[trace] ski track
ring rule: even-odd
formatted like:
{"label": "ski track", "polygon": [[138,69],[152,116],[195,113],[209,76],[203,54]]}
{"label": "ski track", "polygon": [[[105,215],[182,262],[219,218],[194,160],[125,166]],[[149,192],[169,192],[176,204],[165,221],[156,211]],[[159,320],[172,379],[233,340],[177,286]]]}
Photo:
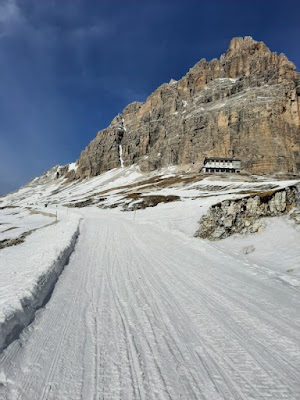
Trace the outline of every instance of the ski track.
{"label": "ski track", "polygon": [[82,224],[81,233],[69,264],[63,272],[46,307],[37,312],[34,322],[23,331],[19,340],[12,343],[0,356],[0,400],[7,400],[115,400],[146,399],[223,400],[300,399],[300,295],[296,288],[272,278],[262,270],[246,265],[245,257],[222,251],[204,241],[188,238],[125,218],[113,216],[107,212],[95,214],[87,212]]}

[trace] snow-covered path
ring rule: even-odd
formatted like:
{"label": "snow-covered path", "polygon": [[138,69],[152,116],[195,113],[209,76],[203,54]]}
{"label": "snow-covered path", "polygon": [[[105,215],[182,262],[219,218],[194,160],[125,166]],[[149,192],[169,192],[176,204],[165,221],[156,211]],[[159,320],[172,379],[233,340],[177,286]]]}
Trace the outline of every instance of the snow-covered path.
{"label": "snow-covered path", "polygon": [[86,210],[79,239],[69,264],[64,270],[46,307],[37,313],[36,319],[23,333],[20,339],[9,346],[0,359],[0,399],[44,400],[109,399],[181,399],[188,400],[244,399],[300,400],[300,290],[270,276],[259,270],[243,263],[243,259],[229,254],[201,240],[189,238],[183,234],[161,230],[152,225],[124,217],[107,212],[96,213]]}

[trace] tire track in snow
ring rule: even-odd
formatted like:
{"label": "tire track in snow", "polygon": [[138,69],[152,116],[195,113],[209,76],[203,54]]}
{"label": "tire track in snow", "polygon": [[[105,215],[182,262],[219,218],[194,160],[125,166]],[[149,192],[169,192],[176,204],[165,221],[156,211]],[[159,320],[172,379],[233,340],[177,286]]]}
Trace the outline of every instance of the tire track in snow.
{"label": "tire track in snow", "polygon": [[117,253],[114,258],[109,261],[107,265],[108,266],[107,275],[111,292],[112,293],[117,311],[122,322],[123,329],[126,339],[127,345],[127,354],[130,365],[130,368],[132,376],[132,381],[135,394],[135,398],[143,400],[146,399],[142,381],[141,382],[140,373],[141,369],[138,352],[135,344],[133,335],[131,333],[127,322],[126,315],[122,309],[118,295],[115,289],[116,285],[114,285],[113,278],[115,265],[117,260]]}
{"label": "tire track in snow", "polygon": [[[179,311],[182,320],[185,321],[184,327],[180,328],[180,326],[174,326],[172,333],[169,326],[163,326],[168,335],[168,342],[166,345],[174,358],[173,362],[184,363],[185,359],[193,358],[194,363],[197,358],[193,349],[188,346],[186,355],[184,352],[182,346],[183,342],[185,345],[185,338],[178,336],[181,330],[186,332],[189,331],[189,336],[193,337],[194,333],[189,328],[189,322],[186,318],[185,314],[181,312],[181,308],[179,304],[174,303],[174,296],[173,299],[171,291],[168,296],[164,296],[165,303],[160,314],[161,316],[161,321],[168,320],[171,327],[172,325],[172,320],[170,320],[170,313],[176,309],[175,313]],[[214,381],[208,382],[203,381],[203,376],[205,372],[210,381],[211,377],[208,371],[206,364],[202,359],[201,363],[198,367],[202,365],[201,374],[196,374],[194,378],[195,371],[191,370],[188,372],[193,378],[193,384],[197,387],[201,386],[202,381],[202,391],[197,393],[193,392],[192,385],[189,389],[190,393],[190,398],[196,398],[194,399],[203,398],[207,399],[214,398],[223,398],[224,390],[221,390],[220,385],[216,385]],[[155,290],[156,294],[153,298],[161,298],[163,293],[167,291],[163,282],[161,291]],[[157,289],[158,283],[158,277],[154,278],[152,287]],[[173,351],[176,349],[181,357],[180,362]],[[230,394],[231,398],[236,393],[236,389],[231,389]],[[147,265],[147,259],[146,256],[141,265]],[[189,380],[189,377],[185,375],[185,380]],[[169,315],[166,316],[166,311],[169,311]],[[145,280],[149,280],[149,274]],[[207,390],[207,386],[211,386],[209,390]],[[153,260],[153,256],[148,258]],[[162,270],[164,267],[162,264],[161,266]],[[163,311],[165,315],[161,315]],[[167,303],[168,307],[165,307]],[[213,388],[215,385],[215,391]],[[238,398],[244,398],[243,396]]]}
{"label": "tire track in snow", "polygon": [[[219,308],[224,309],[224,306],[222,307],[222,303],[224,299],[218,303],[215,303],[214,307],[208,307],[210,303],[213,303],[214,298],[219,296],[217,291],[215,292],[210,292],[208,298],[208,300],[206,304],[206,307],[211,310],[212,313],[216,313]],[[257,361],[262,360],[262,365],[264,360],[260,355],[258,350],[254,351],[253,360],[257,359]],[[164,270],[163,271],[165,275],[166,270],[164,267],[163,263],[160,264],[160,260],[163,258],[160,253],[158,264],[162,266],[161,267],[160,270]],[[172,280],[171,274],[168,281],[168,285],[167,289],[165,286],[165,291],[169,289],[170,289]],[[245,356],[251,354],[251,349],[249,345],[248,347],[248,351],[246,348],[244,351]],[[277,381],[273,380],[272,379],[274,386],[280,386]],[[150,256],[153,261],[154,256],[154,252],[148,255]],[[179,297],[182,297],[182,293],[184,292],[180,288]],[[223,328],[224,322],[221,318],[225,316],[220,316],[220,320],[223,322],[221,328]],[[292,349],[287,349],[285,350],[289,350],[288,353],[292,355]],[[138,239],[136,236],[135,241],[139,241],[141,237],[139,235]],[[233,351],[233,355],[237,352],[237,348],[236,347]],[[178,276],[176,276],[176,283],[180,280]],[[264,365],[261,370],[266,371],[266,367]],[[233,337],[237,337],[238,339],[238,337],[233,331]],[[267,365],[268,368],[272,370],[273,368],[269,365]],[[147,248],[143,250],[147,254],[148,250]],[[188,298],[190,302],[193,303],[193,299]],[[270,386],[266,385],[265,386],[265,387],[268,391],[269,387]],[[211,326],[211,321],[207,321],[209,326],[210,324]],[[278,391],[279,392],[283,390],[282,388],[279,388]],[[165,266],[166,267],[168,264],[166,259]],[[254,344],[252,351],[256,349]],[[244,339],[247,335],[247,331],[244,336]],[[230,311],[234,311],[231,306]],[[176,265],[176,261],[175,261],[173,265]],[[172,273],[174,273],[174,269],[172,269]],[[181,270],[181,274],[183,277],[182,272],[182,268]],[[223,331],[222,336],[224,336],[224,332]],[[190,286],[188,292],[190,292]],[[203,295],[203,292],[201,292],[201,295]],[[233,325],[232,324],[231,329],[232,331],[232,326],[235,326]],[[266,377],[270,375],[266,374]],[[245,342],[245,339],[242,340]],[[250,348],[250,352],[249,354],[249,350]],[[266,378],[262,378],[263,380]],[[165,276],[163,277],[166,278]],[[157,282],[156,285],[157,287]],[[205,294],[205,289],[204,292]],[[264,386],[263,384],[262,387]]]}
{"label": "tire track in snow", "polygon": [[[10,346],[1,361],[7,380],[7,391],[11,396],[2,399],[13,400],[16,392],[22,400],[60,399],[129,400],[141,399],[150,400],[184,399],[193,400],[246,400],[250,399],[295,400],[300,396],[300,387],[296,379],[300,364],[297,330],[299,318],[289,324],[289,318],[295,314],[287,308],[288,301],[296,295],[286,286],[241,273],[239,261],[233,257],[223,261],[210,247],[196,250],[194,244],[181,243],[178,236],[161,232],[150,226],[145,226],[101,213],[102,218],[85,220],[76,250],[60,280],[47,307],[38,317],[35,324],[20,338],[21,346]],[[273,294],[285,295],[283,304],[275,297],[272,305]]]}

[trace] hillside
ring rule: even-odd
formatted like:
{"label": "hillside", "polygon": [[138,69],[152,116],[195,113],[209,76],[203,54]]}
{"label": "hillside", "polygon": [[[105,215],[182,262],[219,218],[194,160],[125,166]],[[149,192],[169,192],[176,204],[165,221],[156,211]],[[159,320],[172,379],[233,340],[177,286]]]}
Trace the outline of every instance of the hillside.
{"label": "hillside", "polygon": [[[283,193],[289,193],[300,181],[241,174],[207,175],[181,170],[175,166],[152,172],[141,172],[137,165],[111,170],[96,177],[70,181],[56,173],[61,170],[57,166],[17,191],[0,199],[0,262],[0,399],[89,399],[94,397],[115,399],[194,399],[217,400],[284,399],[295,400],[299,398],[299,326],[300,249],[298,245],[300,238],[299,212],[293,220],[294,205],[284,201]],[[272,216],[259,220],[259,229],[252,229],[253,234],[232,235],[216,242],[194,236],[202,218],[202,226],[217,206],[222,214],[218,220],[228,226],[228,216],[241,223],[241,202],[246,201],[246,218],[251,224],[253,212],[256,216],[263,205],[256,201],[257,196],[264,197],[268,192],[268,211],[272,203]],[[72,164],[65,170],[77,168]]]}
{"label": "hillside", "polygon": [[81,154],[77,163],[78,169],[69,174],[70,178],[80,178],[97,175],[116,167],[138,164],[143,171],[150,171],[171,165],[183,165],[194,164],[201,167],[205,156],[231,157],[233,151],[242,161],[242,166],[245,171],[259,174],[279,172],[297,173],[300,169],[300,74],[296,72],[294,64],[283,54],[272,53],[264,43],[246,37],[232,39],[227,52],[220,57],[209,62],[204,59],[200,61],[179,81],[172,80],[167,84],[162,85],[150,95],[144,103],[131,103],[122,112],[118,114],[107,128],[99,132],[96,137]]}

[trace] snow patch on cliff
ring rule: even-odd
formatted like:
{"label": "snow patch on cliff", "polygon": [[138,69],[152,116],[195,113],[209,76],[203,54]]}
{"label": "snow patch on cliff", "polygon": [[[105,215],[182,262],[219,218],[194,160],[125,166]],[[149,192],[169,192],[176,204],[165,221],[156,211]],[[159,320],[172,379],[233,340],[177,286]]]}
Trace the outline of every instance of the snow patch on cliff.
{"label": "snow patch on cliff", "polygon": [[71,163],[70,163],[68,167],[68,171],[74,170],[75,172],[78,168],[78,167],[75,162]]}
{"label": "snow patch on cliff", "polygon": [[122,146],[123,145],[119,144],[119,155],[121,166],[121,168],[124,168],[124,164],[122,156]]}

